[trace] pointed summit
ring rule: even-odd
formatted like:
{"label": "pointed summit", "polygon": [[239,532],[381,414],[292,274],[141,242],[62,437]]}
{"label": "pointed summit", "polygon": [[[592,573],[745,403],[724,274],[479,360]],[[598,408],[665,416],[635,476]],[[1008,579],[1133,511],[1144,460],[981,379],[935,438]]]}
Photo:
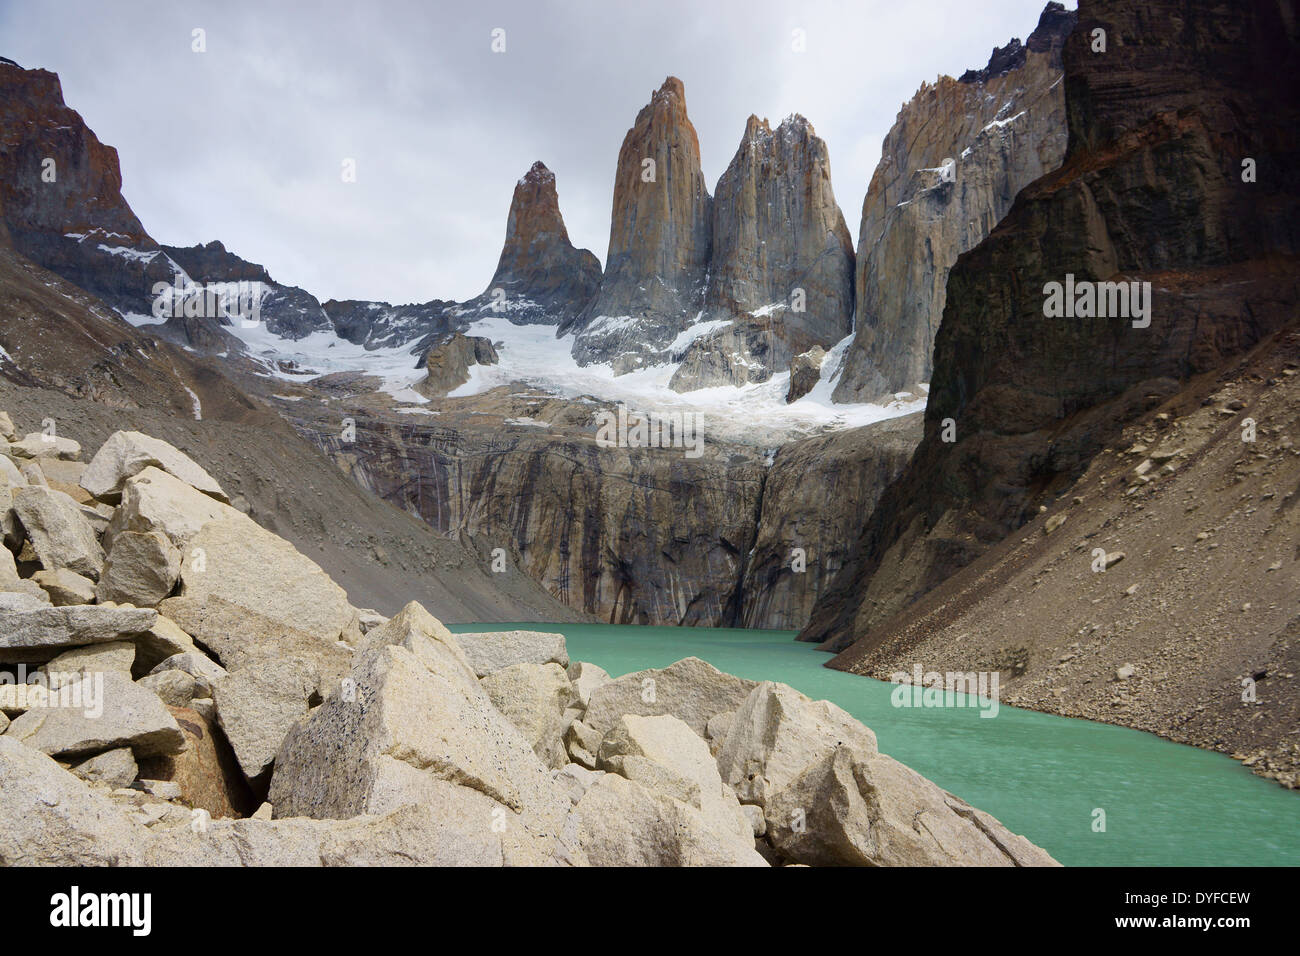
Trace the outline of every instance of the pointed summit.
{"label": "pointed summit", "polygon": [[718,182],[712,217],[712,257],[702,319],[731,323],[691,342],[670,385],[680,391],[719,385],[763,381],[788,368],[794,357],[817,347],[828,349],[851,331],[854,255],[850,233],[832,192],[828,149],[805,118],[794,113],[773,131],[767,121],[751,114],[734,157]]}
{"label": "pointed summit", "polygon": [[591,300],[600,286],[601,264],[590,251],[573,247],[560,211],[554,173],[539,160],[516,183],[508,218],[505,240],[495,274],[484,293],[465,305],[482,315],[501,314],[517,324],[559,324],[573,319]]}
{"label": "pointed summit", "polygon": [[679,79],[669,76],[640,111],[622,143],[617,164],[606,271],[598,297],[578,321],[573,353],[580,363],[616,361],[620,372],[667,359],[667,348],[699,311],[711,247],[711,200],[701,168],[698,139],[686,111],[684,88]]}

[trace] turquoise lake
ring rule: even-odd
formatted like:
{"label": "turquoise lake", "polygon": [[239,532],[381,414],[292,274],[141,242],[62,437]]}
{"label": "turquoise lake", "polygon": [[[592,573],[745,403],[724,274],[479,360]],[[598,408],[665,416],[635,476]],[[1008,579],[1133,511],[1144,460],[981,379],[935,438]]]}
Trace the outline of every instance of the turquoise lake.
{"label": "turquoise lake", "polygon": [[[1257,777],[1226,756],[1170,742],[1140,731],[1001,706],[995,718],[981,718],[977,707],[897,708],[891,704],[893,685],[824,668],[827,654],[795,641],[791,631],[527,623],[451,626],[454,632],[480,632],[521,628],[564,633],[571,659],[594,662],[615,676],[696,655],[724,671],[750,679],[784,681],[812,698],[834,701],[876,731],[880,749],[1029,838],[1066,865],[1300,865],[1300,795]],[[1106,832],[1093,832],[1094,809],[1106,811]]]}

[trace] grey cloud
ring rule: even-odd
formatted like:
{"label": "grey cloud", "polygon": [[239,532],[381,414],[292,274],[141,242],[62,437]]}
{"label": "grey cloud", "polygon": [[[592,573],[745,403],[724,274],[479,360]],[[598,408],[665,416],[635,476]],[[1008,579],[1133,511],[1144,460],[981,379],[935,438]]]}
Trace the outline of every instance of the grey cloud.
{"label": "grey cloud", "polygon": [[[563,213],[573,241],[605,258],[614,167],[619,146],[637,111],[669,73],[683,79],[708,178],[713,184],[731,158],[750,112],[776,120],[793,111],[806,115],[829,145],[837,195],[855,237],[860,206],[885,134],[900,107],[922,81],[984,64],[992,47],[1032,31],[1043,3],[1035,0],[837,3],[742,2],[368,3],[74,3],[0,3],[1,54],[60,73],[66,99],[122,157],[125,195],[152,234],[162,242],[185,244],[219,238],[234,252],[266,265],[277,280],[303,286],[319,296],[419,301],[480,293],[495,268],[514,182],[538,158],[555,170]],[[191,53],[191,29],[206,29],[208,53]],[[342,159],[356,159],[358,182],[341,183]],[[491,30],[506,29],[506,53],[491,53]],[[807,32],[808,53],[791,51],[791,30]]]}

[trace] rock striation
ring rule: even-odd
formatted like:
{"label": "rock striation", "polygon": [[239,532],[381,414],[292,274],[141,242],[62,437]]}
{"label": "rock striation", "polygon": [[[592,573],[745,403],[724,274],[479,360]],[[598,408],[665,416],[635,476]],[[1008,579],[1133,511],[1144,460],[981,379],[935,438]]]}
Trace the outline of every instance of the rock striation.
{"label": "rock striation", "polygon": [[[315,444],[358,485],[422,519],[440,533],[475,541],[488,552],[501,547],[508,570],[521,572],[570,608],[614,623],[802,628],[821,592],[845,560],[875,502],[906,463],[921,435],[920,414],[791,442],[774,451],[710,438],[697,458],[683,454],[683,449],[603,447],[597,440],[597,415],[618,409],[591,400],[569,401],[526,391],[488,404],[482,396],[442,400],[437,415],[357,415],[355,441],[342,442],[332,419],[304,401],[289,409],[296,430]],[[798,573],[791,565],[794,548],[803,548],[807,570]]]}
{"label": "rock striation", "polygon": [[[885,621],[1031,518],[1055,493],[1063,493],[1125,422],[1162,402],[1191,377],[1214,370],[1295,319],[1298,200],[1292,188],[1298,107],[1293,95],[1264,79],[1265,72],[1295,68],[1300,49],[1275,9],[1262,5],[1201,10],[1198,5],[1168,0],[1137,9],[1115,0],[1094,0],[1080,4],[1079,24],[1063,48],[1070,148],[1061,167],[1025,188],[1000,226],[955,265],[950,276],[922,442],[903,477],[884,495],[839,577],[823,594],[803,638],[841,649],[856,641],[870,642]],[[1145,319],[1107,308],[1105,316],[1047,317],[1049,283],[1065,283],[1068,276],[1086,282],[1129,280],[1151,283]],[[1243,162],[1252,158],[1271,175],[1243,176]],[[1092,51],[1094,30],[1106,31],[1106,53]],[[943,440],[946,420],[951,419],[951,441]]]}
{"label": "rock striation", "polygon": [[850,235],[832,191],[828,150],[804,116],[790,115],[773,131],[766,120],[750,115],[737,152],[718,182],[712,206],[712,252],[701,322],[710,324],[711,330],[692,339],[680,357],[681,364],[670,384],[679,391],[724,384],[739,385],[765,380],[789,367],[793,357],[815,347],[828,348],[851,332],[854,252]]}
{"label": "rock striation", "polygon": [[712,201],[701,169],[698,136],[687,114],[683,83],[669,76],[640,112],[623,140],[617,163],[606,269],[596,298],[574,321],[561,326],[561,331],[575,331],[573,354],[580,364],[612,362],[619,373],[667,360],[676,336],[696,319],[701,309],[711,251]]}
{"label": "rock striation", "polygon": [[833,394],[836,402],[876,401],[930,380],[935,337],[943,314],[948,273],[959,256],[979,243],[1003,219],[1020,189],[1059,166],[1066,149],[1065,94],[1059,50],[1074,25],[1075,13],[1049,2],[1025,45],[1016,40],[994,52],[985,70],[966,72],[959,81],[942,75],[932,84],[926,83],[901,110],[882,147],[882,156],[864,199],[858,245],[854,335]]}
{"label": "rock striation", "polygon": [[593,416],[602,406],[551,399],[553,414],[519,401],[533,419],[520,412],[486,421],[472,408],[464,418],[445,409],[432,424],[358,418],[355,441],[343,444],[333,426],[304,406],[295,426],[343,467],[359,485],[424,519],[440,533],[465,536],[489,549],[503,548],[511,568],[519,568],[567,606],[615,623],[722,625],[735,619],[737,588],[759,511],[765,465],[753,449],[707,446],[699,458],[686,458],[679,449],[600,447]]}
{"label": "rock striation", "polygon": [[767,474],[756,533],[741,583],[739,627],[799,629],[807,623],[817,600],[854,552],[861,530],[886,489],[903,473],[922,435],[922,412],[899,418],[793,442],[780,447]]}

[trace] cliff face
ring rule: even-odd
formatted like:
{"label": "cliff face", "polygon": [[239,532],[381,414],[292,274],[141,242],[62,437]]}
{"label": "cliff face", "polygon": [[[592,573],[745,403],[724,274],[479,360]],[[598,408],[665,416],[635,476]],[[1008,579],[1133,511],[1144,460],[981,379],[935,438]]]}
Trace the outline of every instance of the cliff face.
{"label": "cliff face", "polygon": [[573,247],[560,212],[555,175],[540,160],[517,183],[509,212],[505,241],[496,271],[485,292],[459,310],[468,317],[483,315],[503,315],[518,324],[560,324],[571,321],[589,305],[600,287],[601,271],[599,260],[588,250]]}
{"label": "cliff face", "polygon": [[832,191],[828,150],[806,119],[795,114],[771,131],[767,121],[751,116],[735,156],[719,181],[713,203],[713,246],[702,320],[730,322],[729,326],[696,338],[687,348],[671,384],[678,392],[716,385],[762,381],[789,367],[791,358],[816,346],[829,347],[849,333],[852,319],[854,253],[851,238]]}
{"label": "cliff face", "polygon": [[734,622],[736,590],[758,517],[764,470],[760,456],[710,449],[699,459],[685,458],[679,450],[600,447],[595,443],[591,404],[511,397],[498,418],[485,419],[483,404],[454,399],[441,404],[437,425],[413,424],[357,415],[356,443],[341,445],[334,422],[297,421],[296,427],[319,444],[363,487],[418,516],[440,532],[478,542],[486,563],[490,549],[503,548],[510,567],[522,570],[570,608],[616,623],[718,626]]}
{"label": "cliff face", "polygon": [[638,115],[620,149],[615,179],[609,247],[599,293],[578,319],[561,328],[577,330],[572,353],[581,364],[613,361],[617,371],[628,371],[646,364],[667,361],[670,344],[701,310],[711,247],[711,199],[701,170],[698,137],[687,115],[683,84],[670,76]]}
{"label": "cliff face", "polygon": [[943,313],[948,272],[960,254],[978,244],[1006,214],[1019,190],[1060,164],[1066,145],[1065,101],[1060,58],[1061,46],[1074,24],[1075,14],[1052,2],[1024,46],[1017,40],[994,52],[985,70],[967,72],[959,81],[942,75],[933,85],[926,83],[900,112],[882,147],[882,155],[863,204],[856,277],[855,338],[846,356],[833,398],[842,402],[872,401],[930,380],[935,336]]}
{"label": "cliff face", "polygon": [[147,290],[155,281],[172,282],[177,270],[147,233],[121,193],[122,179],[116,150],[101,143],[76,112],[65,105],[58,76],[41,69],[26,70],[10,60],[0,59],[0,205],[14,249],[29,259],[117,306],[144,312]]}
{"label": "cliff face", "polygon": [[151,240],[121,194],[122,180],[116,149],[102,144],[77,113],[65,105],[59,80],[56,74],[40,69],[27,70],[0,57],[0,172],[0,198],[9,230],[19,245],[36,244],[72,233],[85,234],[97,231],[108,245],[150,245]]}
{"label": "cliff face", "polygon": [[[317,300],[303,290],[274,283],[264,268],[235,256],[217,242],[189,248],[161,247],[146,231],[121,194],[122,179],[116,150],[101,143],[76,112],[65,105],[57,75],[43,70],[26,70],[11,61],[0,60],[0,207],[16,251],[94,295],[126,315],[149,316],[153,310],[157,283],[197,291],[201,285],[229,289],[226,283],[252,283],[248,294],[257,296],[261,321],[275,334],[294,339],[332,327]],[[156,331],[174,341],[206,351],[239,351],[243,347],[223,329],[231,320],[199,309],[172,317]]]}
{"label": "cliff face", "polygon": [[755,542],[745,568],[738,626],[797,630],[807,623],[817,599],[852,553],[865,522],[883,492],[903,471],[921,437],[922,413],[794,442],[780,447],[766,477]]}
{"label": "cliff face", "polygon": [[[883,498],[842,573],[823,596],[803,637],[841,648],[861,638],[869,649],[877,626],[1021,524],[1069,486],[1124,423],[1177,390],[1182,380],[1215,369],[1277,329],[1296,322],[1300,243],[1295,182],[1299,112],[1293,90],[1269,78],[1293,72],[1299,59],[1296,25],[1269,2],[1207,9],[1196,3],[1167,0],[1135,7],[1115,0],[1085,1],[1063,52],[1070,145],[1063,166],[1023,190],[1008,216],[986,240],[959,260],[950,276],[922,442],[908,470]],[[1126,316],[1047,318],[1047,283],[1065,283],[1068,274],[1079,281],[1131,280],[1151,283],[1149,326]],[[1094,29],[1107,33],[1106,53],[1090,50]],[[1243,180],[1243,159],[1257,161],[1257,181]],[[942,441],[942,423],[955,420],[955,442]]]}
{"label": "cliff face", "polygon": [[[818,595],[851,548],[877,497],[905,465],[920,436],[920,414],[801,441],[783,447],[770,465],[759,448],[709,440],[699,457],[686,456],[681,449],[605,447],[596,442],[595,414],[606,407],[587,401],[569,401],[514,387],[470,398],[439,399],[436,418],[386,413],[370,405],[294,403],[286,410],[296,429],[319,445],[359,485],[422,519],[442,534],[476,543],[488,563],[492,549],[503,548],[509,571],[520,570],[573,610],[615,623],[797,629],[805,623]],[[344,414],[356,421],[355,442],[341,443],[336,420]],[[806,567],[796,572],[790,558],[794,547],[805,549]]]}

